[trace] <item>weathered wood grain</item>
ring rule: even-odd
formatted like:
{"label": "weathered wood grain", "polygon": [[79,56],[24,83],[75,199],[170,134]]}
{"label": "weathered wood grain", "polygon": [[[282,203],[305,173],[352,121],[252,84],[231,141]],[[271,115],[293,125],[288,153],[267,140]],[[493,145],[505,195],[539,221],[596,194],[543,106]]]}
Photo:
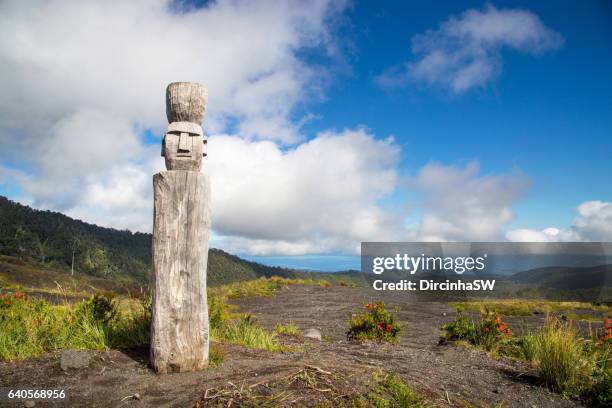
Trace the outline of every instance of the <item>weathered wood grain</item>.
{"label": "weathered wood grain", "polygon": [[166,110],[167,118],[169,123],[176,122],[190,122],[198,125],[202,123],[206,107],[207,97],[207,89],[201,84],[189,82],[175,82],[168,85],[166,91]]}
{"label": "weathered wood grain", "polygon": [[210,186],[208,176],[200,172],[176,170],[160,172],[153,177],[154,193],[153,269],[152,279],[153,291],[151,341],[151,363],[155,370],[160,373],[191,371],[203,369],[208,365],[209,337],[209,329],[206,287],[206,274],[210,225]]}

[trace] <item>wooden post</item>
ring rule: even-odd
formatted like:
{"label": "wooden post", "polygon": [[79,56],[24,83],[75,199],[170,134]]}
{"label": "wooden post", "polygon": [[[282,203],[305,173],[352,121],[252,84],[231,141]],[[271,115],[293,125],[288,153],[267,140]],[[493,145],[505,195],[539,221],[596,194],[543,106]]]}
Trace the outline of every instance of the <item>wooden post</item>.
{"label": "wooden post", "polygon": [[[151,342],[151,364],[158,373],[180,372],[200,370],[208,366],[209,334],[206,276],[210,222],[210,185],[208,176],[200,172],[204,142],[202,130],[198,121],[202,121],[206,100],[206,91],[201,85],[189,83],[172,83],[167,88],[167,112],[170,123],[162,145],[162,154],[165,158],[168,171],[158,173],[153,177],[154,193],[153,265],[153,292]],[[178,117],[180,121],[172,121]]]}

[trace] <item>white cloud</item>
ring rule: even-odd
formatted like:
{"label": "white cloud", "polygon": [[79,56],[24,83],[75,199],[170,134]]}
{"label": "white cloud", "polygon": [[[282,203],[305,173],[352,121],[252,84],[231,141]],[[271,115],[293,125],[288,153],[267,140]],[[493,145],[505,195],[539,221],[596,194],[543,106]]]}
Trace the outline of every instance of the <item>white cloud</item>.
{"label": "white cloud", "polygon": [[479,164],[471,163],[463,168],[434,164],[430,164],[421,169],[415,180],[416,185],[423,193],[425,197],[420,224],[415,232],[415,239],[427,241],[496,241],[503,237],[503,227],[512,220],[512,204],[523,195],[525,189],[529,184],[527,177],[521,174],[479,176]]}
{"label": "white cloud", "polygon": [[483,87],[497,76],[501,70],[502,62],[500,51],[505,48],[533,55],[539,55],[559,48],[563,42],[561,35],[544,25],[538,17],[530,11],[518,9],[498,9],[488,4],[483,10],[470,9],[458,16],[453,16],[441,24],[437,30],[429,30],[412,38],[412,51],[416,59],[391,68],[375,79],[379,85],[386,87],[402,85],[411,80],[444,87],[457,94],[465,92],[472,88]]}
{"label": "white cloud", "polygon": [[300,51],[313,46],[327,54],[337,53],[338,47],[330,30],[344,6],[343,2],[320,0],[308,3],[259,1],[221,0],[198,9],[177,10],[176,4],[168,0],[106,1],[56,1],[0,2],[0,87],[4,96],[0,99],[0,163],[18,163],[11,176],[21,189],[22,200],[38,207],[59,210],[107,225],[144,229],[150,222],[138,214],[142,207],[143,193],[150,190],[150,175],[160,161],[158,146],[151,147],[143,143],[141,132],[147,128],[161,134],[166,124],[164,90],[169,81],[188,80],[204,83],[209,88],[209,102],[204,125],[209,134],[236,130],[243,138],[276,140],[284,144],[301,141],[299,118],[293,118],[294,107],[319,96],[322,72],[309,66],[297,56]]}
{"label": "white cloud", "polygon": [[[356,252],[360,241],[371,239],[389,239],[397,230],[398,214],[385,212],[378,204],[379,199],[391,193],[397,185],[397,165],[400,151],[392,139],[378,140],[363,128],[338,132],[323,132],[312,140],[293,148],[284,149],[275,142],[247,140],[232,136],[217,135],[209,139],[208,156],[203,170],[210,174],[213,224],[215,231],[213,244],[232,252],[260,254],[300,254],[336,251]],[[150,159],[141,166],[127,165],[114,167],[105,179],[89,179],[82,204],[68,210],[68,215],[86,219],[101,225],[150,231],[152,219],[152,174],[164,164],[158,149],[150,152]]]}
{"label": "white cloud", "polygon": [[[328,23],[344,4],[320,0],[306,4],[288,2],[250,1],[221,1],[182,13],[172,9],[170,1],[56,1],[43,2],[7,1],[0,6],[0,63],[3,97],[0,103],[1,120],[15,128],[34,127],[39,131],[80,107],[104,111],[149,127],[162,127],[165,123],[163,95],[165,84],[178,80],[202,81],[209,89],[210,100],[207,124],[220,131],[231,117],[238,121],[246,136],[262,138],[279,138],[288,143],[301,138],[296,130],[289,126],[292,107],[304,100],[317,83],[317,72],[296,57],[296,51],[307,47],[332,48]],[[264,121],[276,123],[283,132],[269,133],[256,124]]]}
{"label": "white cloud", "polygon": [[248,252],[263,253],[312,253],[339,250],[353,250],[361,240],[387,238],[396,228],[396,215],[384,211],[377,203],[379,199],[392,192],[397,184],[397,166],[400,151],[391,139],[377,140],[363,128],[338,132],[323,132],[310,141],[288,150],[281,149],[277,144],[267,141],[250,141],[228,136],[215,136],[209,140],[209,155],[206,166],[212,180],[214,229],[225,239],[225,244],[239,250],[248,248]]}
{"label": "white cloud", "polygon": [[564,242],[597,241],[608,242],[612,240],[612,203],[601,201],[587,201],[580,204],[577,208],[578,214],[573,223],[569,228],[563,229],[552,227],[541,230],[525,229],[517,229],[508,232],[506,236],[508,240],[520,242]]}

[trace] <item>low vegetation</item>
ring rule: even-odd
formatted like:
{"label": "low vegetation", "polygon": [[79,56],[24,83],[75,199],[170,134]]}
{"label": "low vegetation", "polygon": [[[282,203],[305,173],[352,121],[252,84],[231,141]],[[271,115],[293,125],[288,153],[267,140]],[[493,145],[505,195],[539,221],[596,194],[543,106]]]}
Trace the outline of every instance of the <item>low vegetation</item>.
{"label": "low vegetation", "polygon": [[298,336],[300,332],[298,328],[295,324],[291,323],[286,324],[284,325],[280,323],[275,324],[274,332],[277,334],[283,334],[293,336]]}
{"label": "low vegetation", "polygon": [[544,326],[534,331],[526,331],[520,336],[513,336],[512,332],[497,313],[483,308],[479,320],[472,320],[460,312],[454,321],[443,326],[446,340],[463,341],[500,355],[518,358],[530,363],[538,372],[542,380],[549,388],[566,396],[577,396],[593,406],[609,406],[612,402],[612,320],[606,319],[600,332],[590,338],[581,337],[573,322],[561,320],[552,314],[547,316]]}
{"label": "low vegetation", "polygon": [[322,408],[341,407],[364,408],[368,407],[385,408],[399,407],[426,408],[431,406],[424,397],[407,385],[399,376],[376,370],[370,375],[367,371],[356,377],[343,372],[334,372],[319,367],[307,365],[284,377],[268,382],[260,382],[253,384],[244,383],[239,385],[232,384],[226,388],[212,388],[207,390],[196,406],[213,406],[224,407],[228,406],[257,407],[314,406]]}
{"label": "low vegetation", "polygon": [[485,308],[481,312],[480,318],[476,323],[460,312],[455,321],[443,326],[446,331],[446,339],[453,341],[466,341],[474,345],[483,347],[486,351],[495,351],[499,346],[501,341],[508,338],[512,334],[512,330],[508,326],[497,313]]}
{"label": "low vegetation", "polygon": [[400,377],[395,374],[381,373],[375,373],[374,376],[377,381],[377,385],[367,394],[367,404],[360,405],[365,401],[356,400],[354,406],[364,406],[380,408],[402,407],[421,408],[426,408],[431,406],[423,397],[407,385]]}
{"label": "low vegetation", "polygon": [[[0,360],[20,359],[69,348],[92,350],[128,347],[148,344],[151,318],[151,296],[145,292],[126,298],[120,298],[110,293],[97,294],[84,301],[71,302],[69,294],[59,305],[42,299],[37,299],[16,291],[0,293]],[[209,314],[212,340],[231,343],[273,351],[280,348],[275,339],[276,334],[258,326],[252,317],[234,313],[227,300],[242,296],[270,296],[281,287],[292,284],[328,285],[328,282],[308,279],[261,278],[256,280],[231,284],[213,288],[209,292]],[[283,328],[290,331],[294,330],[288,325]],[[211,356],[212,361],[219,356]]]}
{"label": "low vegetation", "polygon": [[275,333],[271,333],[256,324],[253,318],[249,315],[241,319],[233,319],[220,326],[211,326],[211,338],[217,341],[241,345],[258,349],[263,349],[269,351],[276,351],[283,348],[276,342]]}
{"label": "low vegetation", "polygon": [[538,369],[540,375],[550,388],[558,392],[570,395],[578,395],[589,386],[590,378],[594,368],[594,360],[584,353],[584,343],[571,323],[569,324],[563,323],[553,317],[549,317],[544,327],[536,333],[532,340],[525,345],[534,349],[527,354],[532,356],[532,361]]}
{"label": "low vegetation", "polygon": [[129,347],[148,343],[150,323],[150,300],[143,299],[139,307],[127,312],[120,309],[118,301],[111,295],[96,295],[86,301],[73,304],[53,305],[44,300],[28,299],[21,291],[10,294],[0,294],[0,359],[7,360],[18,359],[69,348],[94,350],[106,348]]}
{"label": "low vegetation", "polygon": [[394,315],[387,311],[382,300],[375,303],[369,303],[364,306],[366,312],[360,312],[351,318],[349,324],[349,329],[347,336],[349,340],[363,341],[370,340],[378,341],[395,342],[399,341],[401,328]]}
{"label": "low vegetation", "polygon": [[[462,310],[478,312],[484,308],[504,316],[531,316],[535,314],[544,314],[580,311],[580,313],[573,313],[573,317],[580,319],[582,315],[589,320],[595,319],[599,321],[604,317],[612,314],[612,306],[608,305],[585,302],[551,301],[525,300],[512,299],[512,300],[477,301],[459,302],[453,303],[453,306]],[[588,314],[583,312],[591,312]]]}

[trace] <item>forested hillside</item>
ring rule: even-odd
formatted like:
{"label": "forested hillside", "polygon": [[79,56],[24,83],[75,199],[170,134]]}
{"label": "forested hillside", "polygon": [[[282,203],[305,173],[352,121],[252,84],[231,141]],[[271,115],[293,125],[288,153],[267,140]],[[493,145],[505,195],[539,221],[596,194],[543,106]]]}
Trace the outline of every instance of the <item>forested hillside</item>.
{"label": "forested hillside", "polygon": [[[12,201],[0,195],[0,254],[12,256],[37,265],[68,271],[73,267],[75,272],[120,281],[148,282],[150,276],[151,254],[151,234],[130,232],[101,227],[76,220],[57,212],[36,210]],[[306,272],[262,265],[244,260],[217,249],[211,249],[209,253],[208,279],[210,284],[225,283],[239,280],[252,279],[263,276],[303,277],[311,274]]]}

